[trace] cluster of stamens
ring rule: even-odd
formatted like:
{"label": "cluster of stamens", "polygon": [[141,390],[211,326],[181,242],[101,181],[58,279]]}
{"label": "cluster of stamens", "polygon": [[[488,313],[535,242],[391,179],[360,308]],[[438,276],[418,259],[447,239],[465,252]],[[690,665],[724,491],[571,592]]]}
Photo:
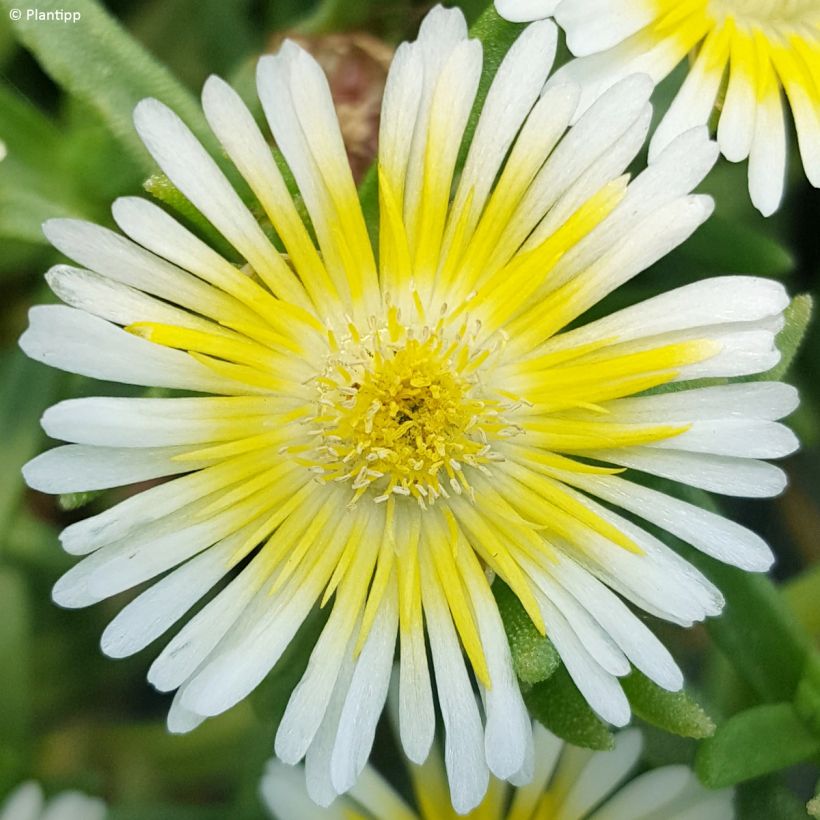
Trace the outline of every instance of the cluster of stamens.
{"label": "cluster of stamens", "polygon": [[443,316],[435,326],[404,327],[397,309],[391,306],[385,323],[373,319],[364,335],[351,321],[344,340],[329,331],[330,352],[324,372],[317,378],[319,411],[312,421],[317,442],[310,467],[326,481],[350,482],[353,492],[351,506],[370,490],[374,501],[382,502],[394,495],[414,497],[422,507],[452,493],[472,495],[468,467],[488,473],[487,463],[501,459],[492,449],[492,441],[517,432],[500,415],[512,402],[488,395],[480,380],[480,370],[493,350],[474,346],[468,320],[449,332]]}

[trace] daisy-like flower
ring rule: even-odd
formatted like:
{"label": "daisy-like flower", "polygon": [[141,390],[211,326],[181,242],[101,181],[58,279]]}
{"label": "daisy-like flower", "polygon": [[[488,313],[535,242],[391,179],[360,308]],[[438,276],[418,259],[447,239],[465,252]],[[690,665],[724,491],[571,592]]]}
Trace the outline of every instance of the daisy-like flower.
{"label": "daisy-like flower", "polygon": [[[795,390],[783,384],[738,384],[641,396],[651,389],[702,377],[740,376],[770,369],[780,357],[773,343],[788,299],[779,283],[741,276],[705,280],[567,331],[585,311],[688,237],[712,212],[710,199],[688,193],[711,168],[718,151],[702,128],[682,134],[632,183],[624,174],[648,132],[652,84],[645,76],[628,77],[593,105],[565,135],[578,103],[577,86],[560,84],[541,94],[555,51],[556,29],[550,20],[527,27],[504,60],[488,93],[464,167],[456,174],[457,157],[482,70],[481,46],[469,38],[462,12],[437,8],[424,20],[417,43],[401,46],[392,65],[383,102],[379,155],[380,228],[376,263],[322,70],[293,43],[258,64],[258,91],[273,135],[299,187],[313,231],[304,225],[264,137],[238,95],[216,77],[206,83],[202,101],[207,121],[280,237],[274,244],[188,128],[157,100],[143,101],[134,112],[137,130],[162,170],[248,263],[238,269],[155,205],[138,197],[117,200],[113,216],[126,236],[76,220],[50,221],[44,230],[53,244],[83,267],[57,266],[46,277],[65,305],[35,307],[20,345],[33,358],[89,377],[211,395],[77,399],[56,404],[42,419],[47,434],[72,443],[37,456],[24,470],[29,485],[50,493],[96,490],[144,481],[156,484],[62,531],[64,549],[86,557],[56,583],[53,598],[64,607],[86,606],[163,575],[125,607],[105,631],[101,646],[111,657],[130,655],[154,641],[206,596],[212,596],[168,643],[148,672],[154,687],[177,692],[168,718],[172,731],[186,731],[242,700],[268,674],[317,604],[331,612],[277,731],[276,754],[290,764],[305,757],[309,790],[323,803],[352,786],[367,760],[386,695],[398,637],[401,741],[411,761],[425,760],[436,730],[428,646],[446,733],[446,761],[455,807],[464,811],[482,800],[490,774],[514,779],[531,765],[531,730],[490,583],[503,577],[540,630],[549,634],[580,691],[607,722],[625,725],[631,712],[618,680],[634,665],[663,687],[678,689],[683,678],[671,655],[623,601],[683,626],[720,612],[724,599],[707,579],[613,505],[665,528],[717,558],[760,572],[773,560],[766,543],[744,528],[619,475],[627,467],[732,495],[771,496],[784,488],[784,473],[761,460],[793,451],[796,438],[776,420],[796,407]],[[470,669],[484,698],[483,719],[474,699]]]}
{"label": "daisy-like flower", "polygon": [[0,806],[0,820],[104,820],[107,813],[105,804],[100,798],[90,797],[78,791],[65,791],[47,801],[44,796],[41,786],[35,781],[29,781],[17,787]]}
{"label": "daisy-like flower", "polygon": [[820,188],[820,2],[816,0],[579,0],[564,0],[560,3],[541,0],[495,0],[499,13],[514,21],[531,20],[552,15],[566,31],[569,48],[578,57],[555,76],[571,77],[582,85],[581,111],[605,89],[634,72],[646,72],[657,82],[665,77],[689,54],[693,55],[688,75],[650,143],[650,158],[659,155],[679,133],[708,121],[717,102],[721,110],[716,136],[722,152],[733,163],[749,159],[749,186],[752,202],[766,217],[776,210],[782,199],[786,167],[787,136],[784,117],[783,90],[793,115],[804,169],[812,185]]}
{"label": "daisy-like flower", "polygon": [[[493,777],[483,802],[465,816],[476,820],[670,820],[730,820],[734,816],[732,790],[706,791],[687,766],[671,765],[648,771],[630,780],[641,754],[642,740],[639,730],[631,729],[618,733],[613,751],[596,752],[567,745],[539,724],[534,725],[535,768],[531,782],[516,789]],[[326,809],[318,809],[309,799],[300,770],[275,760],[270,761],[259,788],[264,802],[278,820],[459,820],[449,801],[444,770],[438,751],[434,751],[423,765],[409,766],[415,806],[411,806],[371,765],[366,766],[359,781],[349,796],[341,797]]]}

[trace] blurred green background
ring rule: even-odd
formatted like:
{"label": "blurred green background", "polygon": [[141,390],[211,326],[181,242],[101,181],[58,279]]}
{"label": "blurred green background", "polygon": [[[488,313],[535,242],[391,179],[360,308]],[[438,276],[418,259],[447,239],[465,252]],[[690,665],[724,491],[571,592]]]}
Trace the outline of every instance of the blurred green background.
{"label": "blurred green background", "polygon": [[[185,737],[170,736],[163,726],[169,698],[153,691],[144,679],[156,645],[125,661],[104,659],[97,644],[103,628],[133,592],[82,611],[63,611],[50,602],[50,586],[73,563],[58,547],[60,528],[109,504],[112,497],[55,499],[25,489],[19,466],[48,445],[37,421],[47,405],[70,396],[134,392],[53,371],[25,359],[16,346],[30,304],[50,300],[42,274],[61,258],[46,244],[39,225],[52,216],[79,216],[113,227],[108,205],[118,195],[139,193],[156,170],[130,127],[130,109],[142,96],[159,95],[202,133],[196,98],[206,76],[216,72],[233,83],[253,109],[253,67],[258,54],[275,49],[284,35],[298,36],[329,72],[354,170],[361,177],[374,154],[379,100],[393,47],[414,34],[429,3],[406,0],[253,0],[173,0],[37,3],[38,9],[80,10],[81,21],[11,25],[9,11],[29,8],[19,0],[2,0],[0,19],[0,138],[9,153],[0,163],[0,421],[3,454],[0,471],[0,800],[19,781],[34,776],[51,792],[72,786],[107,798],[114,818],[256,818],[265,816],[257,797],[257,784],[287,692],[295,680],[305,654],[295,649],[255,697]],[[653,624],[688,671],[690,687],[717,722],[768,702],[792,702],[805,722],[820,725],[820,699],[804,666],[820,636],[820,422],[820,329],[810,327],[788,379],[800,387],[803,405],[791,419],[804,448],[786,462],[791,488],[775,501],[722,503],[724,511],[767,537],[778,556],[775,587],[758,578],[748,583],[729,570],[717,579],[729,592],[729,610],[721,622],[687,631]],[[717,201],[716,216],[686,244],[612,297],[604,310],[716,273],[752,273],[782,279],[792,295],[817,293],[820,270],[820,194],[806,183],[793,146],[786,201],[774,218],[763,220],[748,202],[745,168],[722,161],[703,186]],[[800,757],[766,761],[751,773],[773,772],[752,780],[741,770],[741,817],[805,817],[805,802],[814,792],[819,744]],[[649,763],[692,759],[696,744],[650,729]],[[399,768],[389,737],[382,731],[377,742],[377,765],[393,775]],[[787,346],[793,353],[806,322],[808,302],[794,303]],[[753,722],[737,737],[728,732],[729,755],[765,740]],[[660,107],[668,102],[681,79],[683,66],[656,91]],[[485,2],[459,2],[471,23],[483,13]],[[148,190],[173,205],[173,195],[154,177]]]}

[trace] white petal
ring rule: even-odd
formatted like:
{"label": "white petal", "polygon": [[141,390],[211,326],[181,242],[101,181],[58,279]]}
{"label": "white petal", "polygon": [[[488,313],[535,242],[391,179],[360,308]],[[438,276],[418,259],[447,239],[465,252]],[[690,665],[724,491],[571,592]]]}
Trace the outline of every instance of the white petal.
{"label": "white petal", "polygon": [[489,777],[484,755],[484,737],[476,702],[465,667],[460,646],[445,599],[433,570],[428,564],[431,559],[423,553],[421,557],[422,591],[429,638],[434,664],[440,706],[445,728],[445,762],[453,806],[458,813],[466,813],[479,804],[486,793]]}
{"label": "white petal", "polygon": [[592,658],[560,611],[542,594],[536,590],[535,594],[549,634],[570,676],[589,705],[603,719],[617,726],[624,726],[630,719],[630,707],[616,677],[608,673]]}
{"label": "white petal", "polygon": [[589,820],[641,820],[652,817],[686,787],[692,775],[688,767],[681,765],[663,767],[646,773],[634,779],[620,789],[597,811],[590,815]]}
{"label": "white petal", "polygon": [[50,366],[98,379],[145,386],[165,387],[215,393],[258,392],[252,387],[239,387],[237,383],[220,377],[185,353],[158,345],[137,337],[99,318],[75,309],[56,305],[33,307],[29,313],[29,326],[18,342],[27,355]]}
{"label": "white petal", "polygon": [[728,38],[725,28],[710,33],[706,38],[680,89],[655,130],[649,147],[649,158],[651,162],[675,137],[693,127],[706,124],[713,110],[728,59]]}
{"label": "white petal", "polygon": [[[372,766],[368,765],[364,769],[357,783],[351,790],[351,796],[376,818],[390,818],[390,820],[418,820],[417,814],[411,810],[400,796],[394,789]],[[351,816],[347,815],[346,820]]]}
{"label": "white petal", "polygon": [[786,426],[775,422],[743,419],[739,420],[714,420],[693,422],[688,430],[672,438],[656,442],[653,446],[662,449],[670,449],[729,456],[766,459],[779,458],[793,453],[799,446],[799,442],[793,432]]}
{"label": "white petal", "polygon": [[721,151],[730,161],[737,162],[747,158],[751,148],[754,132],[757,107],[754,79],[753,51],[754,47],[750,35],[736,33],[733,39],[728,86],[718,126],[717,136]]}
{"label": "white petal", "polygon": [[49,801],[48,805],[40,820],[105,820],[107,813],[107,807],[101,799],[88,796],[82,793],[74,791],[68,791],[61,793]]}
{"label": "white petal", "polygon": [[380,121],[379,142],[379,161],[382,172],[390,183],[401,203],[403,200],[405,177],[415,124],[421,99],[424,76],[423,60],[420,50],[410,43],[402,43],[396,51],[390,67],[383,95]]}
{"label": "white petal", "polygon": [[557,22],[566,33],[568,46],[575,56],[584,56],[605,50],[619,43],[653,21],[658,13],[651,3],[612,2],[614,0],[572,0],[571,2],[559,3],[555,15]]}
{"label": "white petal", "polygon": [[623,450],[598,451],[587,453],[593,458],[597,458],[681,482],[702,489],[727,495],[761,498],[779,495],[786,487],[786,477],[782,470],[768,463],[755,460],[693,453],[665,451],[656,448],[639,446]]}
{"label": "white petal", "polygon": [[145,99],[138,104],[134,112],[134,121],[138,134],[158,164],[176,186],[197,208],[237,249],[279,297],[303,306],[307,304],[305,293],[230,184],[198,141],[177,115],[157,100]]}
{"label": "white petal", "polygon": [[33,781],[28,781],[15,789],[6,799],[0,807],[0,820],[39,820],[44,804],[43,792],[39,784]]}
{"label": "white petal", "polygon": [[619,786],[637,764],[642,748],[642,739],[639,729],[621,731],[616,735],[615,747],[612,751],[594,753],[589,759],[582,772],[575,778],[556,813],[555,820],[568,820],[583,817],[605,797]]}
{"label": "white petal", "polygon": [[669,291],[554,338],[549,343],[550,350],[582,345],[594,339],[617,337],[620,342],[652,336],[671,331],[728,323],[752,321],[779,315],[789,305],[789,297],[781,283],[761,277],[726,276],[707,279]]}
{"label": "white petal", "polygon": [[[315,598],[307,592],[295,595],[283,605],[280,596],[273,598],[263,590],[256,594],[255,606],[247,607],[242,620],[242,628],[230,637],[230,643],[216,651],[187,684],[182,703],[192,711],[208,716],[220,714],[230,708],[249,694],[276,664],[312,608]],[[221,632],[214,641],[210,635],[200,633],[201,646],[193,645],[189,649],[199,657],[226,633],[218,626]],[[226,600],[225,605],[233,609],[237,603]],[[186,669],[192,661],[186,658]],[[264,610],[261,604],[268,604]],[[204,624],[198,624],[200,631]]]}
{"label": "white petal", "polygon": [[710,511],[615,476],[584,476],[577,484],[603,499],[638,515],[696,547],[701,551],[717,559],[749,571],[766,571],[771,567],[774,557],[769,547],[758,535],[734,522]]}
{"label": "white petal", "polygon": [[811,99],[810,85],[792,79],[787,72],[783,80],[793,114],[797,133],[801,157],[806,176],[814,187],[820,187],[820,114],[817,110],[817,104]]}
{"label": "white petal", "polygon": [[500,166],[528,114],[539,97],[553,62],[557,40],[557,31],[553,23],[545,21],[526,28],[510,48],[496,73],[483,106],[460,181],[457,196],[452,207],[454,212],[458,212],[470,192],[472,196],[471,208],[476,218],[483,208]]}
{"label": "white petal", "polygon": [[348,820],[356,810],[349,800],[339,799],[331,805],[320,810],[307,794],[303,766],[290,766],[273,759],[267,765],[260,783],[260,793],[265,804],[280,820],[304,820],[321,811],[322,820]]}
{"label": "white petal", "polygon": [[596,619],[609,634],[635,666],[659,685],[668,690],[677,691],[683,686],[683,675],[669,652],[645,624],[613,593],[592,575],[570,559],[561,556],[554,566],[553,573],[563,585]]}
{"label": "white petal", "polygon": [[717,145],[709,140],[707,128],[703,127],[690,130],[673,141],[629,186],[623,199],[609,216],[565,255],[551,273],[552,288],[558,287],[576,271],[586,269],[621,237],[663,207],[693,190],[712,168],[718,156]]}
{"label": "white petal", "polygon": [[112,447],[152,447],[211,443],[235,437],[235,430],[227,430],[226,417],[235,424],[243,424],[242,409],[246,408],[246,418],[252,431],[256,429],[257,411],[261,414],[265,412],[264,398],[255,407],[240,398],[236,404],[236,415],[231,419],[229,406],[224,399],[216,399],[216,403],[209,403],[209,399],[143,399],[100,397],[65,400],[47,409],[41,421],[44,430],[51,437],[75,443]]}
{"label": "white petal", "polygon": [[302,758],[320,727],[343,662],[345,650],[359,622],[365,591],[362,587],[363,579],[371,579],[381,532],[377,528],[377,522],[371,519],[365,534],[366,543],[359,549],[344,580],[337,591],[330,616],[311,654],[306,671],[291,695],[276,734],[275,748],[277,756],[285,762],[296,762]]}
{"label": "white petal", "polygon": [[188,448],[184,447],[128,448],[98,447],[71,444],[51,449],[34,458],[23,467],[23,476],[29,486],[42,492],[55,493],[66,493],[98,490],[121,486],[185,472],[201,466],[202,462],[175,462],[174,457],[186,452]]}
{"label": "white petal", "polygon": [[473,554],[463,559],[462,576],[471,601],[488,668],[491,684],[490,688],[480,687],[486,715],[485,736],[485,755],[490,770],[498,779],[506,780],[517,775],[533,756],[533,745],[531,720],[524,704],[514,670],[508,641],[498,609],[484,574]]}
{"label": "white petal", "polygon": [[351,788],[367,762],[373,743],[377,723],[385,703],[390,682],[398,622],[398,592],[395,576],[384,594],[370,633],[357,660],[351,683],[347,693],[338,726],[338,732],[332,754],[331,771],[332,782],[336,791],[341,794]]}
{"label": "white petal", "polygon": [[420,622],[410,629],[402,630],[401,637],[399,700],[399,716],[400,734],[403,750],[410,760],[418,765],[427,759],[435,734],[435,716],[431,683],[427,659],[427,650],[423,624]]}
{"label": "white petal", "polygon": [[[616,289],[653,264],[691,236],[694,232],[712,213],[714,204],[710,197],[691,195],[677,199],[660,207],[627,232],[621,235],[597,261],[581,272],[584,281],[577,289],[578,295],[573,300],[572,313],[559,317],[562,326],[569,319],[574,319]],[[553,332],[560,330],[560,326],[550,326],[545,322],[541,330],[542,338],[546,338]],[[532,340],[522,336],[522,345],[532,344]]]}
{"label": "white petal", "polygon": [[769,216],[777,210],[781,202],[785,185],[787,142],[783,109],[779,89],[774,89],[763,99],[758,102],[753,139],[749,159],[749,188],[752,202],[763,216]]}
{"label": "white petal", "polygon": [[523,23],[541,19],[551,16],[559,4],[559,0],[494,0],[495,8],[499,15],[510,22]]}
{"label": "white petal", "polygon": [[[588,167],[549,210],[542,221],[532,233],[522,247],[524,251],[538,246],[570,218],[572,214],[605,185],[621,176],[643,147],[652,117],[651,107],[647,105],[640,116],[614,144]],[[551,286],[552,273],[545,284]]]}
{"label": "white petal", "polygon": [[[618,83],[586,112],[560,142],[540,173],[532,188],[550,190],[554,201],[584,171],[599,157],[611,149],[643,114],[653,89],[652,82],[645,75],[633,75]],[[545,91],[559,84],[553,76]]]}
{"label": "white petal", "polygon": [[237,545],[235,539],[228,539],[212,547],[163,578],[127,605],[114,619],[103,632],[101,643],[103,651],[112,658],[125,657],[139,651],[162,634],[217,583],[231,568],[230,558]]}
{"label": "white petal", "polygon": [[[114,232],[100,226],[78,220],[66,219],[52,219],[43,224],[43,230],[49,241],[63,253],[83,266],[105,277],[223,321],[236,316],[239,305],[208,285]],[[157,206],[142,200],[136,200],[148,207],[160,212],[169,223],[177,224]],[[116,217],[118,207],[116,202],[113,209]]]}
{"label": "white petal", "polygon": [[[240,531],[248,518],[244,512],[232,509],[204,521],[197,521],[197,515],[212,498],[193,504],[180,515],[168,517],[144,528],[139,534],[105,546],[74,566],[54,585],[53,596],[55,601],[64,606],[84,605],[73,600],[81,592],[89,597],[88,604],[114,595],[153,577],[173,567],[227,536]],[[259,523],[254,519],[245,528],[244,537]]]}
{"label": "white petal", "polygon": [[146,295],[140,291],[93,272],[64,265],[52,267],[46,274],[46,279],[53,292],[65,303],[111,322],[124,326],[141,321],[175,325],[222,335],[233,336],[220,326]]}
{"label": "white petal", "polygon": [[349,690],[354,668],[354,660],[355,636],[352,636],[345,651],[344,658],[322,721],[305,755],[305,776],[308,793],[315,803],[323,807],[329,805],[340,792],[335,786],[332,779],[332,757],[342,711]]}
{"label": "white petal", "polygon": [[519,818],[531,818],[546,789],[564,747],[564,743],[541,724],[536,721],[533,726],[534,752],[534,771],[531,779],[514,790],[508,816]]}
{"label": "white petal", "polygon": [[615,400],[607,403],[607,410],[621,423],[657,423],[660,419],[665,423],[737,419],[749,419],[775,421],[791,414],[799,404],[798,391],[793,386],[778,382],[761,381],[731,384],[685,390],[653,395]]}
{"label": "white petal", "polygon": [[590,531],[584,535],[583,550],[557,539],[557,543],[565,543],[571,556],[614,590],[624,595],[647,611],[674,622],[688,625],[709,615],[717,615],[725,602],[719,590],[697,570],[655,537],[626,519],[566,486],[565,491],[584,504],[593,512],[619,529],[641,549],[641,554],[629,551]]}
{"label": "white petal", "polygon": [[214,598],[190,620],[184,626],[180,632],[171,640],[153,663],[148,672],[148,681],[160,691],[170,691],[178,687],[190,677],[231,628],[252,598],[259,585],[255,566],[249,565]]}
{"label": "white petal", "polygon": [[522,562],[522,566],[528,570],[528,575],[562,615],[587,652],[602,669],[613,676],[624,676],[630,671],[630,663],[607,632],[605,625],[596,621],[583,603],[574,597],[551,575],[540,570],[538,566],[528,560]]}

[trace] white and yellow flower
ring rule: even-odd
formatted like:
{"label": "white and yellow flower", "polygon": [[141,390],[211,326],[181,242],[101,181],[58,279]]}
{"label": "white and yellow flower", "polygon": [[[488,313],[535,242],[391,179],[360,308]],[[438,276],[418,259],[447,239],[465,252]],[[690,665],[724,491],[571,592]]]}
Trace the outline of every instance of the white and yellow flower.
{"label": "white and yellow flower", "polygon": [[[125,236],[88,223],[57,219],[44,227],[53,244],[82,267],[53,267],[47,280],[66,305],[34,307],[20,345],[35,360],[98,379],[193,392],[174,398],[85,398],[61,402],[43,415],[46,433],[72,443],[37,456],[24,470],[31,487],[61,494],[167,479],[62,532],[65,550],[86,557],[58,581],[53,598],[64,607],[83,607],[162,576],[125,607],[103,634],[103,650],[115,658],[140,651],[210,595],[155,660],[148,678],[161,691],[177,690],[168,721],[174,731],[188,730],[239,702],[270,672],[317,603],[331,612],[277,732],[276,754],[288,764],[307,757],[308,790],[322,803],[352,787],[367,761],[399,640],[400,739],[411,761],[425,760],[436,729],[428,645],[446,734],[446,763],[455,806],[463,812],[481,801],[490,777],[517,778],[533,763],[531,730],[490,583],[497,574],[511,587],[540,631],[548,633],[580,690],[603,719],[622,726],[631,712],[617,679],[635,666],[664,688],[678,689],[683,677],[669,653],[626,603],[683,626],[720,612],[722,595],[705,577],[613,506],[658,525],[720,559],[755,572],[768,568],[773,556],[761,538],[733,523],[621,476],[625,467],[731,495],[770,496],[784,489],[784,473],[761,460],[794,450],[796,438],[776,420],[795,409],[796,391],[780,383],[737,384],[649,395],[646,391],[703,377],[733,377],[766,371],[780,358],[773,341],[789,298],[776,282],[740,276],[704,280],[567,331],[585,311],[690,236],[712,211],[710,198],[689,194],[711,167],[718,151],[701,128],[675,139],[633,183],[625,174],[648,132],[652,83],[644,76],[626,78],[591,107],[567,134],[580,94],[570,82],[542,92],[553,58],[557,31],[549,20],[528,27],[504,59],[486,99],[464,167],[455,174],[459,149],[481,75],[482,53],[459,11],[437,8],[424,20],[417,42],[398,49],[384,96],[379,155],[380,224],[377,262],[350,174],[325,78],[311,57],[291,43],[258,64],[258,92],[271,129],[297,183],[312,225],[305,226],[264,137],[238,95],[216,77],[205,83],[203,103],[206,119],[281,239],[276,245],[179,117],[155,99],[142,102],[134,113],[137,130],[163,171],[248,263],[238,269],[150,201],[120,198],[112,211]],[[484,719],[474,701],[471,671],[482,694]]]}
{"label": "white and yellow flower", "polygon": [[577,58],[555,76],[571,77],[583,86],[581,110],[607,88],[634,72],[646,72],[657,82],[667,76],[688,54],[692,56],[689,72],[677,96],[655,132],[650,147],[650,157],[656,156],[677,136],[695,125],[707,123],[717,103],[721,106],[717,137],[722,153],[733,162],[749,159],[749,188],[753,204],[767,217],[781,204],[785,178],[787,141],[782,94],[784,90],[794,119],[804,169],[812,185],[820,188],[820,2],[814,0],[564,0],[559,3],[540,0],[495,0],[500,14],[514,21],[539,19],[553,14],[566,33],[568,45]]}
{"label": "white and yellow flower", "polygon": [[731,820],[734,816],[732,790],[708,791],[701,786],[690,769],[682,765],[670,765],[644,772],[630,780],[641,755],[642,740],[639,730],[629,729],[617,734],[613,751],[596,752],[564,744],[541,725],[534,725],[535,767],[529,784],[514,789],[494,777],[482,802],[466,815],[457,814],[449,803],[444,768],[439,754],[435,750],[423,765],[409,765],[414,800],[412,806],[369,764],[353,790],[324,809],[318,809],[308,798],[301,770],[274,760],[269,762],[260,786],[261,798],[277,820],[459,820],[461,816],[477,820]]}
{"label": "white and yellow flower", "polygon": [[18,786],[0,805],[0,820],[105,820],[107,813],[106,805],[101,799],[89,796],[77,791],[65,791],[46,801],[42,787],[36,781],[29,781]]}

